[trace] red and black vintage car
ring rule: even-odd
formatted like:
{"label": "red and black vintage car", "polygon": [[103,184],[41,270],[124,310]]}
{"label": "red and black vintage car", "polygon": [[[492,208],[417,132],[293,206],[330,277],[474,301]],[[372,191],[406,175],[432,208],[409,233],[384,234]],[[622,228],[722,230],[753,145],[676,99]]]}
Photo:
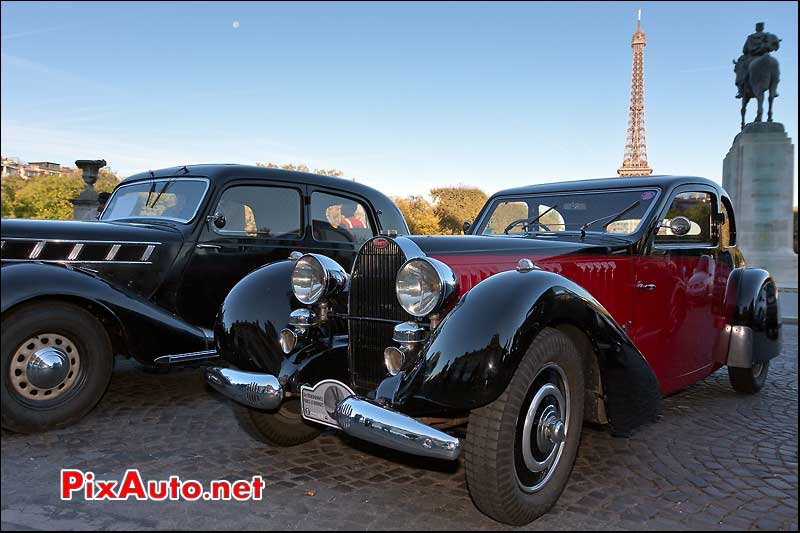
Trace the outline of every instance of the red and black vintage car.
{"label": "red and black vintage car", "polygon": [[287,256],[292,250],[327,254],[343,265],[351,265],[361,244],[385,230],[405,235],[408,231],[401,213],[389,198],[370,187],[344,179],[278,169],[236,165],[193,165],[146,172],[129,177],[117,186],[103,212],[94,221],[2,220],[2,373],[0,377],[3,428],[26,432],[65,426],[80,419],[100,400],[110,380],[114,355],[132,357],[149,368],[216,357],[211,327],[220,304],[237,281],[256,268]]}
{"label": "red and black vintage car", "polygon": [[410,454],[452,460],[459,456],[464,425],[467,482],[475,503],[486,515],[510,524],[525,524],[546,512],[561,494],[572,468],[584,420],[606,425],[614,434],[627,435],[638,426],[659,417],[661,397],[697,381],[726,365],[734,390],[754,394],[764,385],[771,359],[780,353],[780,327],[777,290],[767,271],[747,267],[737,246],[735,218],[728,195],[718,184],[702,178],[667,176],[580,181],[510,189],[493,195],[463,236],[374,237],[362,246],[350,272],[328,257],[314,253],[268,265],[243,278],[225,299],[214,330],[218,352],[236,368],[207,368],[206,380],[219,391],[250,407],[249,415],[266,440],[278,445],[296,444],[316,436],[318,424],[337,428],[352,436]]}

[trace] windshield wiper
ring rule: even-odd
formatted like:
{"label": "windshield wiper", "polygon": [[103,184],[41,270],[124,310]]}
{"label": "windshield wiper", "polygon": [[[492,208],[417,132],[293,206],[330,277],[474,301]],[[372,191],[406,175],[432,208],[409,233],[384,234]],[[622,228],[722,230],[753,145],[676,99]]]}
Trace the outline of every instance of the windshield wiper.
{"label": "windshield wiper", "polygon": [[[156,197],[153,202],[150,206],[150,208],[154,208],[156,204],[163,194],[175,180],[169,180],[163,187]],[[149,194],[148,197],[149,199]]]}
{"label": "windshield wiper", "polygon": [[580,229],[581,235],[581,240],[585,238],[586,231],[590,226],[609,217],[613,217],[603,226],[604,228],[616,221],[621,217],[636,207],[640,204],[639,199],[621,211],[615,214],[607,215],[594,220],[588,222],[582,225]]}
{"label": "windshield wiper", "polygon": [[536,223],[542,217],[559,206],[555,205],[550,207],[546,210],[535,217],[531,218],[525,218],[516,220],[509,224],[504,230],[504,234],[508,234],[509,230],[517,225],[522,222],[524,222],[523,228],[528,228],[532,225]]}
{"label": "windshield wiper", "polygon": [[[157,181],[152,181],[148,196],[145,202],[145,206],[146,208],[149,204],[151,196],[155,190],[156,182]],[[150,171],[151,173],[152,175],[152,171]]]}

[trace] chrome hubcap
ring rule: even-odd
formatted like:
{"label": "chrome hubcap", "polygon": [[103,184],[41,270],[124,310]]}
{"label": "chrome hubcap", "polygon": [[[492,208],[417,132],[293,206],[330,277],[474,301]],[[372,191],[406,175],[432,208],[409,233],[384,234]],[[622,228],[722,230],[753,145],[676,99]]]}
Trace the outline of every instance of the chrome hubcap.
{"label": "chrome hubcap", "polygon": [[524,414],[524,421],[521,428],[520,459],[516,467],[517,479],[520,486],[525,492],[535,492],[542,488],[557,466],[562,453],[569,425],[569,395],[566,378],[560,367],[552,363],[541,370],[534,381],[534,385],[538,386]]}
{"label": "chrome hubcap", "polygon": [[66,393],[75,383],[80,365],[80,358],[77,348],[68,338],[58,334],[46,333],[30,338],[20,345],[13,357],[9,370],[10,382],[16,393],[28,400],[37,401],[52,400]]}

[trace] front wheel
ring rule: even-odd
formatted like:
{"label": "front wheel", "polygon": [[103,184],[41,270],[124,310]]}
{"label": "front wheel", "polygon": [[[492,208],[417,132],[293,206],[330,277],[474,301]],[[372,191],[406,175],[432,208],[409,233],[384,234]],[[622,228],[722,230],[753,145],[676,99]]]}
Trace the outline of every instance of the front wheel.
{"label": "front wheel", "polygon": [[2,375],[0,396],[2,400],[2,427],[16,432],[27,433],[63,427],[78,421],[96,405],[104,393],[110,380],[113,364],[112,346],[108,335],[99,320],[82,308],[64,302],[48,301],[24,306],[3,317],[2,340]]}
{"label": "front wheel", "polygon": [[470,413],[466,449],[466,474],[469,490],[476,505],[481,511],[497,521],[513,525],[527,524],[548,511],[558,499],[566,484],[573,466],[580,438],[583,414],[584,379],[580,354],[568,337],[557,330],[548,328],[538,335],[528,350],[503,394],[494,402]]}
{"label": "front wheel", "polygon": [[313,440],[320,434],[320,430],[316,427],[306,423],[301,416],[300,399],[290,399],[282,403],[279,409],[275,411],[264,411],[243,407],[238,408],[240,418],[244,423],[245,427],[261,441],[273,446],[288,447],[298,445]]}
{"label": "front wheel", "polygon": [[769,368],[769,361],[755,364],[750,368],[744,368],[728,367],[729,381],[736,392],[744,394],[753,394],[759,392],[766,382]]}

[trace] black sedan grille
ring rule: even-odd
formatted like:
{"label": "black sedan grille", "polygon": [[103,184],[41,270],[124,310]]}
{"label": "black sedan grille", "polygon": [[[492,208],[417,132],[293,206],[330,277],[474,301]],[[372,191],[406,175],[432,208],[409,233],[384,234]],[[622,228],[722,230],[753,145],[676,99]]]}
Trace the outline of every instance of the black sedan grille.
{"label": "black sedan grille", "polygon": [[[387,374],[383,359],[383,352],[386,347],[392,345],[391,339],[394,325],[412,319],[399,305],[395,291],[397,273],[405,260],[405,256],[396,243],[390,239],[380,237],[365,244],[357,258],[353,270],[349,295],[349,353],[353,384],[357,392],[362,394],[375,388]],[[387,244],[382,247],[375,246],[376,241]]]}

